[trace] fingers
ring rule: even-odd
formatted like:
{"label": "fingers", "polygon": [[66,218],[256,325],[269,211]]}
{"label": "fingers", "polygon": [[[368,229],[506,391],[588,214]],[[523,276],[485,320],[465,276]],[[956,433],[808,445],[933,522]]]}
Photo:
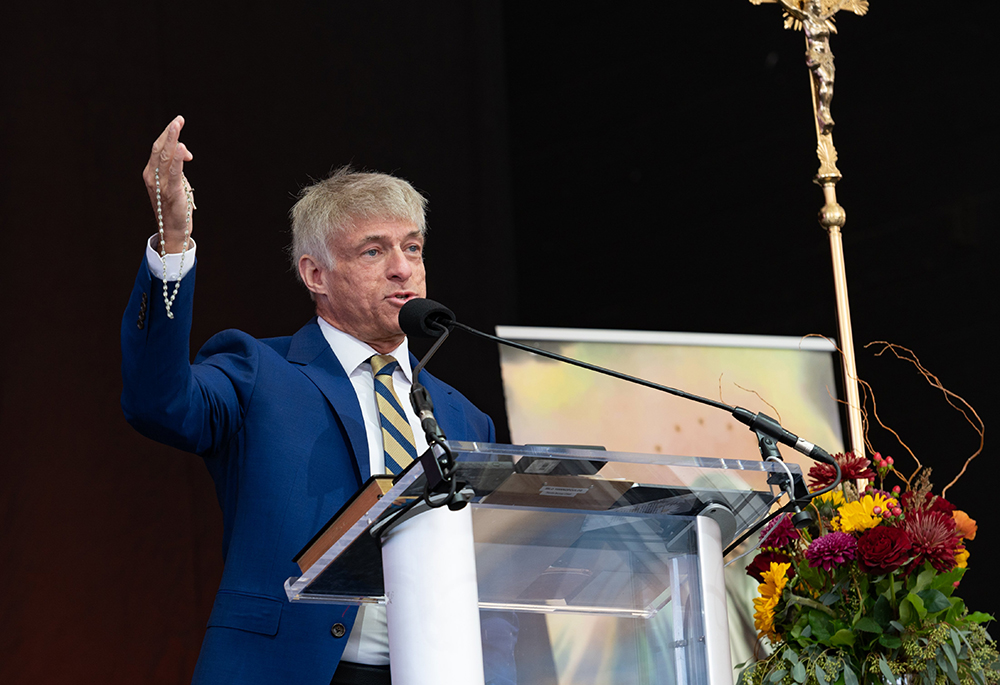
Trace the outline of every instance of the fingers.
{"label": "fingers", "polygon": [[[178,143],[175,148],[174,153],[170,162],[169,171],[170,175],[179,177],[183,172],[183,166],[184,162],[189,161],[193,158],[183,143]],[[163,178],[164,167],[161,166],[161,178]]]}
{"label": "fingers", "polygon": [[154,143],[148,165],[150,171],[159,168],[162,174],[168,168],[177,150],[180,132],[184,124],[183,116],[177,116],[167,126]]}

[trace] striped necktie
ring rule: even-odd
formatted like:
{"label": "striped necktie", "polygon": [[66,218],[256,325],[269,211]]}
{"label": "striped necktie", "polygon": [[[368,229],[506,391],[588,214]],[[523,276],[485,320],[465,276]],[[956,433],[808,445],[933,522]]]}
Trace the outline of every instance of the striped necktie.
{"label": "striped necktie", "polygon": [[417,457],[412,430],[402,406],[393,387],[392,376],[399,363],[390,355],[374,355],[370,360],[374,376],[374,386],[382,431],[386,472],[392,474],[398,474]]}

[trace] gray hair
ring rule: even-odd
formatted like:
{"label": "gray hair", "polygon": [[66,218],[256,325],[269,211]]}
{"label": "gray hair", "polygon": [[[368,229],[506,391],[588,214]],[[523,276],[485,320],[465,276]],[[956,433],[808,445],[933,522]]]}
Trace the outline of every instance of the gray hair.
{"label": "gray hair", "polygon": [[379,220],[408,222],[417,227],[422,235],[426,233],[425,209],[427,200],[406,181],[387,174],[355,171],[348,165],[338,169],[329,177],[302,189],[290,213],[292,228],[292,243],[289,249],[293,269],[301,282],[297,264],[302,255],[310,255],[325,269],[333,269],[334,261],[329,248],[330,238],[354,227],[358,221]]}

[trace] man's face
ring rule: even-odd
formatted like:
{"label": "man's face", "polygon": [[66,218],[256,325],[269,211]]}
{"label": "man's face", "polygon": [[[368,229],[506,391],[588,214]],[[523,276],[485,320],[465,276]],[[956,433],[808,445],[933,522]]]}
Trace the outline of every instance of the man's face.
{"label": "man's face", "polygon": [[407,222],[371,220],[358,222],[354,228],[334,236],[329,243],[335,266],[323,277],[327,298],[317,300],[317,312],[337,328],[369,344],[381,353],[389,352],[401,343],[404,336],[398,324],[399,309],[411,298],[426,296],[425,273],[423,258],[424,239],[416,226]]}

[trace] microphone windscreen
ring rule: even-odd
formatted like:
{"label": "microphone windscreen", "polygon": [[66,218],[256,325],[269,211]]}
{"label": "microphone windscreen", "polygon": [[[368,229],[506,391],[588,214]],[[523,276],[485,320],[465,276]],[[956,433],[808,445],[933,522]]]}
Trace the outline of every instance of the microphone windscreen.
{"label": "microphone windscreen", "polygon": [[437,338],[443,334],[447,325],[455,321],[454,313],[446,307],[432,300],[421,298],[413,298],[406,302],[400,310],[398,319],[400,327],[407,336]]}

